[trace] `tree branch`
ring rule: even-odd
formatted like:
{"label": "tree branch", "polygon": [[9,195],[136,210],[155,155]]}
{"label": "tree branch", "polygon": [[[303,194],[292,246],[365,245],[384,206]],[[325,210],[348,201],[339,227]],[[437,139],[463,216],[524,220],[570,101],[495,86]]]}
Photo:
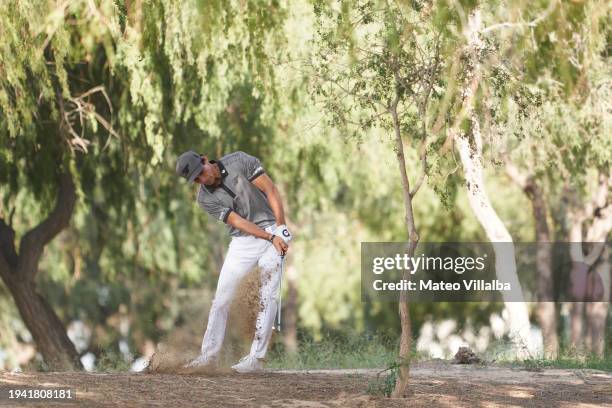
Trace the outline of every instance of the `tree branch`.
{"label": "tree branch", "polygon": [[608,203],[605,207],[599,209],[586,233],[586,241],[594,243],[591,249],[585,256],[585,263],[592,266],[597,260],[601,254],[604,248],[607,244],[606,239],[612,229],[612,203]]}
{"label": "tree branch", "polygon": [[3,255],[0,252],[0,276],[5,283],[9,283],[7,282],[12,279],[12,274],[11,269]]}
{"label": "tree branch", "polygon": [[597,217],[597,212],[602,208],[606,207],[608,201],[608,197],[609,189],[612,184],[612,178],[609,174],[609,172],[605,172],[600,170],[598,173],[598,188],[593,193],[592,199],[587,205],[585,211],[585,215],[588,216]]}
{"label": "tree branch", "polygon": [[604,242],[594,242],[591,249],[584,257],[584,263],[590,266],[593,266],[602,253],[605,247],[606,247],[606,243]]}
{"label": "tree branch", "polygon": [[482,34],[486,34],[486,33],[497,29],[517,27],[518,28],[527,27],[531,28],[535,27],[542,21],[552,14],[555,9],[557,5],[557,1],[551,1],[547,9],[539,16],[535,19],[529,22],[523,23],[514,23],[506,22],[495,24],[486,28],[482,30]]}
{"label": "tree branch", "polygon": [[426,169],[427,165],[426,160],[426,152],[424,149],[421,153],[421,160],[422,170],[413,188],[409,193],[412,198],[414,197],[419,190],[422,185],[426,175]]}
{"label": "tree branch", "polygon": [[16,266],[18,257],[15,246],[14,242],[15,236],[15,232],[10,224],[6,224],[4,220],[0,218],[0,255],[9,268],[13,268]]}
{"label": "tree branch", "polygon": [[374,105],[378,105],[385,109],[389,109],[386,105],[379,101],[373,99],[371,94],[366,97],[358,94],[342,86],[338,81],[331,78],[327,76],[319,74],[320,73],[315,73],[315,76],[337,87],[341,90],[346,94],[360,99],[362,101],[370,102]]}
{"label": "tree branch", "polygon": [[521,189],[525,190],[528,188],[529,182],[530,177],[529,177],[520,171],[517,166],[512,163],[509,158],[506,157],[504,161],[505,163],[505,167],[506,173]]}
{"label": "tree branch", "polygon": [[33,280],[38,270],[38,264],[44,248],[58,233],[68,226],[77,198],[74,182],[70,173],[67,171],[60,174],[59,186],[56,204],[54,208],[46,219],[25,234],[21,240],[17,269],[18,273],[26,280]]}
{"label": "tree branch", "polygon": [[436,43],[436,53],[434,58],[435,62],[433,68],[429,68],[430,72],[429,73],[429,81],[427,85],[425,94],[423,98],[421,107],[420,108],[421,114],[424,115],[425,107],[426,107],[433,88],[434,80],[436,78],[436,74],[438,70],[440,60],[439,57],[439,45],[440,44]]}

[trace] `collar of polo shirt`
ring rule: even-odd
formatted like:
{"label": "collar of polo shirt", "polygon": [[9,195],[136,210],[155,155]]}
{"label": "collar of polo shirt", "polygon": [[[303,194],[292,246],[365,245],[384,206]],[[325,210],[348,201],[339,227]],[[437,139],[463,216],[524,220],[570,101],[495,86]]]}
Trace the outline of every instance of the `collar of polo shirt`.
{"label": "collar of polo shirt", "polygon": [[[222,179],[226,178],[228,174],[228,172],[223,164],[219,159],[219,161],[213,160],[209,160],[209,163],[213,164],[217,164],[219,168]],[[204,186],[208,191],[212,193],[218,187],[211,187],[204,185]]]}

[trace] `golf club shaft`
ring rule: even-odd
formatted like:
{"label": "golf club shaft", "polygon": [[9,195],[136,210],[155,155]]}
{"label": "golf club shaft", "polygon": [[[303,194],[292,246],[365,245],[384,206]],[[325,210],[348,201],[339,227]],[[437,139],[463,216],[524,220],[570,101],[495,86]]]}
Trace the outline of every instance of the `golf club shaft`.
{"label": "golf club shaft", "polygon": [[282,297],[282,283],[284,272],[284,268],[285,256],[283,255],[282,254],[281,258],[279,284],[278,297],[277,319],[277,329],[280,333],[281,327],[281,319]]}

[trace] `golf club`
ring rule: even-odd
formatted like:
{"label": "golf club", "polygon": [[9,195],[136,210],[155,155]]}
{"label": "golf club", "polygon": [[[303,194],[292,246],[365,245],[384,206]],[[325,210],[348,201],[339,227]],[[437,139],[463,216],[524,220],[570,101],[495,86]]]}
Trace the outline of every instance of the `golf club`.
{"label": "golf club", "polygon": [[276,320],[277,320],[276,324],[273,328],[273,330],[277,330],[279,333],[281,330],[281,322],[282,288],[282,282],[284,271],[285,255],[281,255],[281,267],[279,280],[279,288],[277,296],[278,296],[278,301],[277,316]]}

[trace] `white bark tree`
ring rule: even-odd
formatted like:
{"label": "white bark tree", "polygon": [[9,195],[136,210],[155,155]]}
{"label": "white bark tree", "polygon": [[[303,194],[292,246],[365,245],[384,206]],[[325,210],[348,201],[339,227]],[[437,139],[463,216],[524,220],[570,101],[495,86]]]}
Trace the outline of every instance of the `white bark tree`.
{"label": "white bark tree", "polygon": [[[469,14],[466,30],[464,32],[467,41],[465,51],[468,60],[463,87],[461,92],[463,103],[460,114],[470,122],[470,132],[463,131],[454,126],[450,131],[460,156],[465,178],[469,203],[474,214],[485,231],[488,238],[493,244],[496,258],[495,264],[497,277],[501,281],[510,283],[515,293],[522,290],[518,278],[512,237],[492,205],[486,190],[483,172],[482,139],[479,121],[474,108],[474,96],[480,80],[481,70],[479,57],[485,46],[481,37],[482,25],[481,12],[478,7]],[[528,311],[526,303],[522,302],[511,301],[506,293],[503,293],[505,306],[508,312],[509,320],[510,338],[514,345],[517,358],[528,358],[534,355],[535,349],[530,333],[530,324]]]}
{"label": "white bark tree", "polygon": [[543,188],[531,172],[527,173],[522,171],[512,162],[510,158],[506,156],[505,160],[506,172],[516,185],[520,187],[531,203],[537,245],[536,252],[537,288],[537,295],[536,314],[542,333],[544,344],[544,358],[554,359],[558,357],[559,343],[557,333],[557,319],[555,306],[553,292],[552,236],[548,221],[548,209]]}

